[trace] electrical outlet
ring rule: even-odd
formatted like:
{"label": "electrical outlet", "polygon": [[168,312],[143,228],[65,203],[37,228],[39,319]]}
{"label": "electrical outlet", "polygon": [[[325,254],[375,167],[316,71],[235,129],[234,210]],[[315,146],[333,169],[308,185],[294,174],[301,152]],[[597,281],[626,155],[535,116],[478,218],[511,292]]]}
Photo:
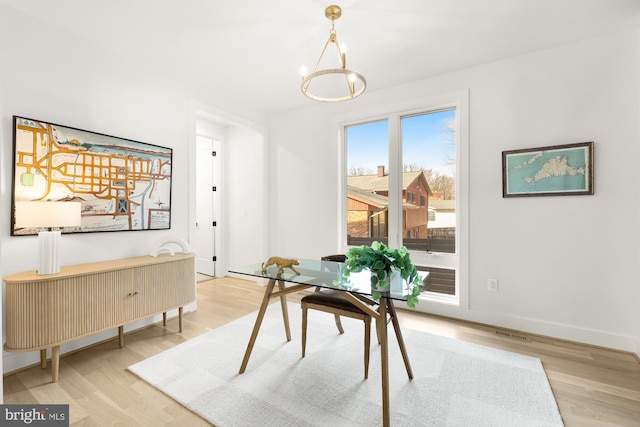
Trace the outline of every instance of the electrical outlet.
{"label": "electrical outlet", "polygon": [[497,292],[498,290],[498,279],[488,279],[487,282],[487,290],[490,291]]}

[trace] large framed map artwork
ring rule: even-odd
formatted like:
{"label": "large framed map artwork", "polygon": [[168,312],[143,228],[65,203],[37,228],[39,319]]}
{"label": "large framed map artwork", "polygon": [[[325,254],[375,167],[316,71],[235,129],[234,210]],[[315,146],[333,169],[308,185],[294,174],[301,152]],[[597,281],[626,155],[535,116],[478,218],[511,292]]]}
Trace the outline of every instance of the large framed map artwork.
{"label": "large framed map artwork", "polygon": [[502,151],[503,187],[503,197],[542,196],[571,195],[594,195],[594,172],[593,167],[594,159],[593,155],[594,145],[593,141],[580,143],[507,151]]}
{"label": "large framed map artwork", "polygon": [[61,228],[62,233],[149,230],[171,229],[171,193],[172,149],[18,116],[13,116],[14,157],[11,235],[37,234],[40,230],[33,228],[16,228],[16,202],[81,202],[81,226]]}

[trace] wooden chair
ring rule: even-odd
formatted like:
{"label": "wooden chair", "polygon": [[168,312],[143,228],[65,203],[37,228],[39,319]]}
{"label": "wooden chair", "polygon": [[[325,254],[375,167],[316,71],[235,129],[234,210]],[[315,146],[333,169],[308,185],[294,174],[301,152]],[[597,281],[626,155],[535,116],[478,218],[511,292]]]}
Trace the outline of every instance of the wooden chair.
{"label": "wooden chair", "polygon": [[[344,316],[362,320],[365,328],[364,333],[364,375],[366,380],[368,376],[370,345],[371,316],[335,291],[325,289],[317,288],[315,292],[306,296],[301,299],[302,317],[302,357],[305,357],[307,328],[307,309],[313,309],[334,314],[336,325],[340,334],[344,334],[344,330],[341,324],[340,316]],[[346,259],[345,255],[330,255],[322,258],[323,261],[331,261],[344,262]]]}

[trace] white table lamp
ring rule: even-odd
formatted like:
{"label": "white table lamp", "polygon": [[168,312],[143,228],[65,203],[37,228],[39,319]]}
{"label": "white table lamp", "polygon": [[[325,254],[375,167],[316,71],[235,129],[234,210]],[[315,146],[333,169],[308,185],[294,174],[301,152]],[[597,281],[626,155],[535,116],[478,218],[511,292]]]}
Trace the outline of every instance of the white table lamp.
{"label": "white table lamp", "polygon": [[51,231],[40,231],[38,235],[38,265],[37,274],[42,275],[55,274],[60,272],[59,245],[61,234],[60,230],[51,230],[55,228],[81,225],[81,202],[43,202],[27,201],[15,203],[15,227],[22,228],[32,227],[47,228]]}

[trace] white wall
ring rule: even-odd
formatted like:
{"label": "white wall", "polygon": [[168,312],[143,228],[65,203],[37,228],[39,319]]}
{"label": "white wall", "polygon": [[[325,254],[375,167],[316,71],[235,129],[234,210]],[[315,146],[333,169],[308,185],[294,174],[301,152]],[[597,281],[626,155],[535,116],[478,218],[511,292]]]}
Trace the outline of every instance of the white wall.
{"label": "white wall", "polygon": [[[124,65],[120,59],[68,35],[54,31],[45,24],[25,21],[23,17],[8,10],[2,10],[0,29],[3,64],[12,63],[11,67],[3,66],[0,72],[2,92],[2,128],[0,148],[2,152],[0,203],[2,210],[0,225],[0,249],[3,255],[0,264],[0,270],[3,276],[36,268],[36,236],[10,237],[10,218],[12,175],[12,115],[19,115],[174,148],[172,206],[172,229],[168,231],[153,231],[130,233],[106,233],[63,236],[61,247],[61,264],[66,265],[144,255],[148,254],[154,242],[162,236],[173,235],[186,238],[186,208],[188,200],[185,192],[178,190],[186,186],[187,155],[176,148],[184,144],[187,136],[187,101],[174,93],[158,90],[159,83],[147,78],[144,70]],[[38,352],[22,353],[4,352],[4,367],[5,373],[38,361]],[[99,334],[61,346],[62,353],[116,335],[116,330]],[[127,325],[127,330],[135,325]]]}
{"label": "white wall", "polygon": [[[640,181],[636,176],[640,132],[638,126],[640,91],[640,31],[636,29],[386,89],[371,92],[345,104],[321,104],[270,118],[272,201],[270,230],[277,239],[270,240],[269,252],[315,258],[338,249],[337,175],[338,171],[337,122],[353,113],[384,108],[446,92],[470,89],[470,253],[469,308],[455,309],[429,305],[429,311],[557,337],[638,352],[640,338],[640,288],[637,277]],[[501,154],[503,150],[580,142],[595,141],[595,196],[501,198]],[[486,280],[490,277],[500,279],[499,293],[486,292]]]}
{"label": "white wall", "polygon": [[[19,115],[173,148],[172,215],[172,228],[168,231],[122,232],[64,235],[61,247],[61,264],[66,265],[146,255],[158,238],[170,235],[188,239],[190,218],[195,202],[189,196],[190,172],[193,168],[189,140],[195,132],[195,99],[198,91],[187,82],[177,82],[159,78],[153,67],[138,62],[136,58],[124,58],[52,26],[45,20],[37,22],[6,6],[0,6],[0,93],[0,220],[0,274],[4,276],[36,268],[36,237],[10,237],[12,147],[12,115]],[[17,353],[3,352],[3,373],[39,362],[39,352]],[[61,346],[63,353],[115,336],[115,330],[90,336]],[[157,321],[156,317],[125,326],[126,331]],[[243,108],[243,114],[256,122],[264,121],[263,117]]]}
{"label": "white wall", "polygon": [[249,128],[239,127],[230,127],[225,144],[225,220],[224,228],[228,250],[225,254],[226,266],[230,267],[251,264],[267,258],[266,249],[268,202],[269,198],[264,158],[266,142],[264,136]]}
{"label": "white wall", "polygon": [[270,135],[269,166],[271,208],[268,215],[270,223],[269,256],[279,256],[317,259],[322,255],[338,252],[337,190],[338,160],[338,130],[329,109],[317,108],[308,108],[295,111],[273,118],[270,123]]}

